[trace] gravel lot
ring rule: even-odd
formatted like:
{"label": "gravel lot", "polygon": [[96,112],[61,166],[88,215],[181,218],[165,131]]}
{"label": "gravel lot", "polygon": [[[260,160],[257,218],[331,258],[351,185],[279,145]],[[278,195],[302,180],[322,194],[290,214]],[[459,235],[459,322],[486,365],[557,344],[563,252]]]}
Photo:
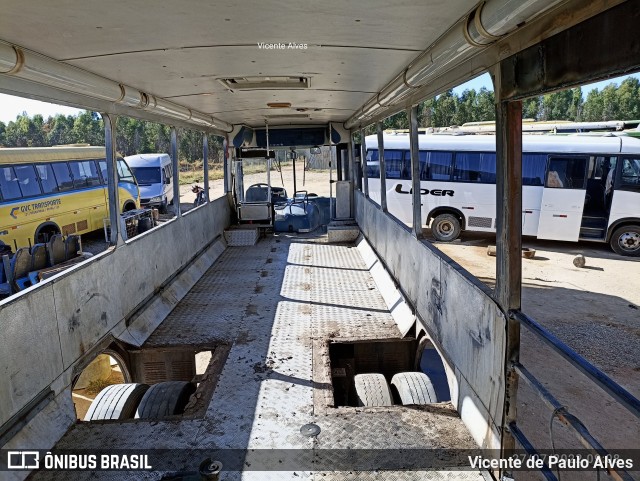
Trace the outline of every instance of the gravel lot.
{"label": "gravel lot", "polygon": [[[604,244],[555,242],[524,238],[523,246],[536,249],[535,259],[523,259],[523,279],[522,310],[541,324],[634,395],[640,398],[640,259],[619,257]],[[521,361],[573,414],[579,417],[597,439],[607,447],[639,447],[640,422],[576,369],[522,328]],[[463,233],[462,238],[454,243],[434,243],[437,247],[492,288],[495,281],[495,257],[487,257],[487,245],[495,245],[495,235]],[[524,382],[520,382],[518,410],[525,434],[536,441],[536,447],[551,448],[549,424],[551,413]],[[580,448],[572,433],[556,422],[553,430],[557,448]],[[583,254],[587,260],[584,268],[576,268],[572,262],[575,254]],[[428,228],[424,233],[430,237]]]}

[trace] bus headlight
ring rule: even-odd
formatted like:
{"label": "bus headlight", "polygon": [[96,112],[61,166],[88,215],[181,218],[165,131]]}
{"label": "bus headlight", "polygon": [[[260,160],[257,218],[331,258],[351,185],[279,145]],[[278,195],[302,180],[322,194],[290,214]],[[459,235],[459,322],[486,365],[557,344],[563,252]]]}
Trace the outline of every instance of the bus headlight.
{"label": "bus headlight", "polygon": [[156,202],[162,202],[162,196],[158,196],[150,198],[149,202],[151,203]]}

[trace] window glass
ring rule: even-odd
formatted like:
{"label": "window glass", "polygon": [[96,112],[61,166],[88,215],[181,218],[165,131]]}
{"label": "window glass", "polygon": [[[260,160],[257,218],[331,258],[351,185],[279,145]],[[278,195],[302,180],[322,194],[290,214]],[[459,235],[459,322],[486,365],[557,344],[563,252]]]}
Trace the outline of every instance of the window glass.
{"label": "window glass", "polygon": [[0,167],[0,192],[3,200],[9,200],[16,199],[21,197],[21,192],[17,177],[16,176],[13,167]]}
{"label": "window glass", "polygon": [[640,186],[640,158],[624,158],[622,164],[622,184],[625,185]]}
{"label": "window glass", "polygon": [[538,186],[544,186],[544,179],[547,161],[547,154],[526,154],[522,153],[522,169],[523,185]]}
{"label": "window glass", "polygon": [[408,170],[406,167],[404,159],[404,151],[400,150],[385,150],[384,152],[385,160],[386,177],[390,179],[402,179],[410,178]]}
{"label": "window glass", "polygon": [[65,162],[58,162],[51,164],[56,178],[59,191],[68,191],[73,189],[73,181],[70,174],[68,164]]}
{"label": "window glass", "polygon": [[22,194],[23,197],[27,197],[39,195],[41,194],[40,186],[37,179],[35,170],[33,165],[23,165],[21,166],[14,166],[14,170],[19,183]]}
{"label": "window glass", "polygon": [[124,160],[118,157],[117,162],[117,166],[119,177],[119,181],[124,182],[136,183],[134,177],[128,166]]}
{"label": "window glass", "polygon": [[587,158],[551,158],[549,162],[549,170],[547,174],[547,180],[546,187],[551,188],[584,189],[587,166]]}
{"label": "window glass", "polygon": [[457,152],[455,160],[454,181],[485,183],[496,183],[496,153],[491,153]]}
{"label": "window glass", "polygon": [[132,167],[131,169],[133,172],[139,185],[148,185],[160,183],[162,182],[161,177],[161,172],[160,168],[156,167]]}
{"label": "window glass", "polygon": [[379,165],[379,161],[378,150],[371,149],[367,151],[366,159],[367,165],[367,174],[368,178],[379,178],[380,176]]}
{"label": "window glass", "polygon": [[76,188],[84,188],[99,185],[99,179],[96,166],[95,161],[91,160],[85,161],[77,161],[69,162],[69,166],[73,177],[73,183]]}
{"label": "window glass", "polygon": [[36,168],[40,182],[42,187],[43,193],[48,194],[58,191],[58,188],[51,164],[37,164]]}
{"label": "window glass", "polygon": [[453,157],[453,153],[449,152],[427,151],[420,151],[419,154],[421,175],[420,176],[421,180],[436,180],[449,181],[451,176],[451,166]]}
{"label": "window glass", "polygon": [[107,166],[106,160],[99,160],[98,162],[101,175],[103,184],[105,185],[108,183]]}

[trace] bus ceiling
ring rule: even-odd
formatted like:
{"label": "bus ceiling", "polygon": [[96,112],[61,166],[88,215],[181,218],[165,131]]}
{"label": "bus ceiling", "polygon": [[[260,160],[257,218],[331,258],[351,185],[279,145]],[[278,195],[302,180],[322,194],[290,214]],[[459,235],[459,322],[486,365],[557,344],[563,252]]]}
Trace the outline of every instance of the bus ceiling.
{"label": "bus ceiling", "polygon": [[[0,92],[45,100],[112,114],[124,115],[228,135],[241,125],[259,129],[267,118],[271,126],[342,124],[345,130],[363,127],[488,70],[495,74],[497,64],[510,57],[522,60],[501,76],[499,86],[512,98],[588,80],[638,68],[633,13],[634,1],[534,0],[453,0],[443,3],[371,0],[365,10],[358,3],[328,0],[310,10],[293,1],[285,10],[279,0],[236,2],[224,6],[203,0],[191,2],[187,10],[179,2],[163,4],[162,8],[119,0],[93,5],[91,9],[64,9],[43,0],[30,1],[6,0],[0,18]],[[585,27],[598,34],[579,36],[582,45],[575,52],[589,52],[589,63],[580,55],[566,55],[567,48],[546,49],[545,62],[526,51],[573,27],[604,14],[612,17]],[[605,42],[603,38],[615,38],[615,43]],[[562,75],[564,64],[572,66]]]}

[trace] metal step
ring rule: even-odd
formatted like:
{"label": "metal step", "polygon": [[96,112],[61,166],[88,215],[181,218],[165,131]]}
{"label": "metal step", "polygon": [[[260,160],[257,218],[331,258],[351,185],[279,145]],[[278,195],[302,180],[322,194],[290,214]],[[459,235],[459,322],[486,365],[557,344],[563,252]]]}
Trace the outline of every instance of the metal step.
{"label": "metal step", "polygon": [[607,226],[607,217],[586,216],[582,216],[581,228],[588,229],[599,229],[604,230]]}
{"label": "metal step", "polygon": [[581,227],[579,237],[582,239],[590,239],[588,240],[594,239],[603,240],[606,235],[606,229],[602,228],[594,227]]}

